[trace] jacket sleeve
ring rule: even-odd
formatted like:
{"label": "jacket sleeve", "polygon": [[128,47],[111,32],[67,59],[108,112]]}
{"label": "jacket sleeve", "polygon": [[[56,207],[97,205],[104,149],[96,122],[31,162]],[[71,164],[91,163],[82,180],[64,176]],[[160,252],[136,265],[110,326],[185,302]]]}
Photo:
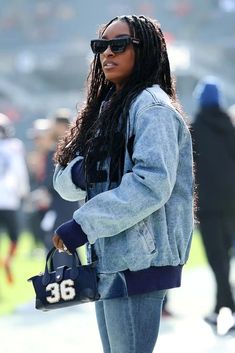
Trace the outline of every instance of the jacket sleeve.
{"label": "jacket sleeve", "polygon": [[77,201],[85,199],[86,195],[86,192],[75,185],[72,180],[72,168],[76,163],[82,159],[84,158],[80,156],[78,156],[72,160],[66,167],[63,167],[59,165],[56,166],[53,178],[53,184],[54,188],[59,194],[63,199],[70,201]]}
{"label": "jacket sleeve", "polygon": [[83,230],[86,234],[90,243],[94,243],[97,238],[108,237],[115,235],[133,226],[160,208],[166,203],[170,196],[174,187],[176,177],[179,155],[179,146],[178,139],[180,122],[177,117],[173,109],[161,106],[155,104],[143,109],[136,117],[134,129],[135,138],[133,148],[133,159],[134,165],[132,171],[123,175],[120,185],[116,188],[99,194],[94,197],[86,203],[79,209],[75,211],[74,216],[75,221],[80,224]]}

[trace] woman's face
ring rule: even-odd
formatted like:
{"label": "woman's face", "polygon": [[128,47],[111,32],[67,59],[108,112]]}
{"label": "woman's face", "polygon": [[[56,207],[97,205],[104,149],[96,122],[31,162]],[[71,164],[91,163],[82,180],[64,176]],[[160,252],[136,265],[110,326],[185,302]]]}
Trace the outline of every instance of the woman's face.
{"label": "woman's face", "polygon": [[[127,81],[133,70],[135,62],[135,52],[133,46],[133,44],[129,44],[126,48],[124,52],[120,53],[113,53],[110,46],[100,55],[100,59],[103,71],[105,76],[107,80],[115,84],[116,90],[120,90],[123,86],[123,84]],[[106,39],[109,40],[125,36],[131,36],[130,30],[126,22],[120,21],[115,21],[108,26],[102,35],[102,39]]]}

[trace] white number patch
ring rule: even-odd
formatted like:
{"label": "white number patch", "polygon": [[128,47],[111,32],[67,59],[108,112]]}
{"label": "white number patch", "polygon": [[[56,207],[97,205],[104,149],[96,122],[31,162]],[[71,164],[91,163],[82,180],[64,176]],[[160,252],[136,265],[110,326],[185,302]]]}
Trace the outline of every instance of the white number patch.
{"label": "white number patch", "polygon": [[70,279],[68,279],[63,281],[62,281],[60,286],[61,296],[63,300],[72,300],[75,296],[76,294],[74,286],[74,281]]}
{"label": "white number patch", "polygon": [[70,279],[66,279],[68,280],[63,280],[60,284],[58,283],[51,283],[47,285],[46,290],[51,292],[51,295],[46,297],[47,301],[52,304],[55,303],[59,302],[61,298],[66,301],[67,300],[72,300],[75,296],[76,294],[74,286],[74,281]]}

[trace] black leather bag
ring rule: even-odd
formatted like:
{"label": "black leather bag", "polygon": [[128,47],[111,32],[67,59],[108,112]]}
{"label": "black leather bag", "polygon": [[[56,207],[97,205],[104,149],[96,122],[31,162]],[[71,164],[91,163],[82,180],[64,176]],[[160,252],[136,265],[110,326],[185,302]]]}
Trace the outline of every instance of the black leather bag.
{"label": "black leather bag", "polygon": [[54,269],[53,268],[53,255],[57,250],[53,247],[47,254],[45,269],[45,272],[27,279],[32,282],[36,295],[35,309],[46,311],[70,306],[99,300],[97,277],[95,263],[93,263],[86,265],[81,265],[76,250],[72,255],[72,263],[71,267],[65,266],[60,266]]}

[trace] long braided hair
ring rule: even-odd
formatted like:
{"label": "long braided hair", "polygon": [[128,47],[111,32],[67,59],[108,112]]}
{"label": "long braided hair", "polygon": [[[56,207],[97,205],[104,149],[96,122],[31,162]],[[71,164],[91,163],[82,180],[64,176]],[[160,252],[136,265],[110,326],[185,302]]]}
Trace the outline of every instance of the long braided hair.
{"label": "long braided hair", "polygon": [[111,82],[107,81],[102,69],[100,59],[98,54],[95,55],[87,81],[87,100],[85,105],[78,115],[76,121],[62,141],[58,145],[54,160],[64,167],[75,157],[77,152],[82,155],[86,155],[93,143],[94,137],[101,136],[100,145],[96,146],[97,153],[105,144],[108,155],[117,154],[119,149],[123,148],[125,141],[125,133],[123,133],[123,139],[117,144],[114,137],[117,131],[125,132],[129,109],[132,102],[142,90],[155,84],[158,84],[167,93],[176,109],[180,111],[180,106],[177,99],[173,81],[171,76],[169,63],[165,40],[158,21],[143,16],[136,16],[132,15],[116,17],[99,30],[100,38],[108,26],[115,21],[122,21],[126,22],[130,29],[131,36],[140,39],[141,45],[134,46],[135,54],[135,63],[133,71],[130,77],[121,90],[114,93],[109,101],[108,108],[103,110],[99,115],[100,105],[105,98],[113,85]]}

